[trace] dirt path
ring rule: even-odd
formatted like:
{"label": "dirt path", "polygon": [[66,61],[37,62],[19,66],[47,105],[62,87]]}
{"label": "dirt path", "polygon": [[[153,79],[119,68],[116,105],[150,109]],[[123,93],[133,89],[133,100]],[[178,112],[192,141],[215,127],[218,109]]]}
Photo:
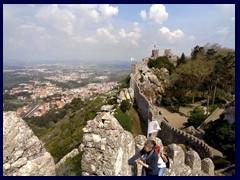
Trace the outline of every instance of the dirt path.
{"label": "dirt path", "polygon": [[173,127],[181,129],[182,128],[184,128],[186,123],[187,123],[187,119],[189,118],[189,112],[195,108],[196,107],[201,106],[201,102],[196,102],[198,103],[191,104],[188,106],[184,107],[180,107],[179,109],[179,113],[175,113],[171,112],[165,108],[163,107],[159,107],[159,109],[163,116]]}
{"label": "dirt path", "polygon": [[[199,102],[190,105],[186,107],[180,107],[179,112],[180,113],[173,113],[169,111],[165,108],[163,107],[159,107],[159,109],[163,116],[173,127],[178,128],[180,129],[185,127],[185,123],[187,123],[187,120],[189,116],[189,112],[195,108],[196,107],[201,106],[201,102]],[[212,148],[214,147],[208,146],[210,147],[213,154],[215,156],[223,157],[223,155],[219,150]],[[217,115],[218,118],[220,113],[221,114],[223,110],[224,109],[218,109],[220,110],[215,113],[214,114],[211,119],[214,119]],[[214,118],[213,117],[214,115]]]}

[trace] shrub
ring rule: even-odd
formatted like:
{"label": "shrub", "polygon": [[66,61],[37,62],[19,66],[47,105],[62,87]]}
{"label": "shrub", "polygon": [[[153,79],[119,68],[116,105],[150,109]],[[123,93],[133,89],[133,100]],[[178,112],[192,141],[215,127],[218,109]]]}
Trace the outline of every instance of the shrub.
{"label": "shrub", "polygon": [[215,166],[215,170],[222,169],[227,167],[231,164],[230,161],[227,160],[222,158],[218,158],[220,159],[213,160],[213,162]]}
{"label": "shrub", "polygon": [[162,105],[165,106],[171,106],[171,102],[170,98],[164,97],[162,99]]}
{"label": "shrub", "polygon": [[121,102],[120,109],[124,112],[125,112],[130,109],[131,105],[129,101],[128,100],[124,100]]}
{"label": "shrub", "polygon": [[188,125],[190,126],[194,126],[196,128],[202,124],[203,122],[207,117],[207,115],[204,115],[202,110],[198,109],[194,109],[193,111],[190,111],[190,117],[188,119]]}
{"label": "shrub", "polygon": [[218,105],[216,104],[212,104],[214,105],[210,105],[209,108],[209,112],[211,113],[215,111],[218,107]]}
{"label": "shrub", "polygon": [[110,98],[107,102],[107,104],[112,105],[116,104],[117,102],[117,97],[112,97],[114,98]]}

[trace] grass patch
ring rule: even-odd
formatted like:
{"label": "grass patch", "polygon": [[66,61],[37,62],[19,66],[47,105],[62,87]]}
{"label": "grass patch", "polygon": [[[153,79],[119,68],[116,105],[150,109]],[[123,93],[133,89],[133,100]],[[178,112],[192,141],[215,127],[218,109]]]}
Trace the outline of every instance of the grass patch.
{"label": "grass patch", "polygon": [[65,162],[59,166],[56,170],[56,175],[59,176],[82,176],[81,162],[82,158],[82,152],[79,153],[79,154],[73,157],[71,157],[67,158]]}
{"label": "grass patch", "polygon": [[132,133],[133,124],[132,119],[127,113],[122,112],[122,110],[118,108],[119,109],[116,109],[114,116],[118,121],[123,128],[123,129]]}
{"label": "grass patch", "polygon": [[144,135],[143,131],[141,127],[141,122],[140,117],[137,111],[132,107],[131,107],[127,113],[130,117],[132,117],[133,126],[132,129],[132,134],[134,137],[141,134],[142,135]]}

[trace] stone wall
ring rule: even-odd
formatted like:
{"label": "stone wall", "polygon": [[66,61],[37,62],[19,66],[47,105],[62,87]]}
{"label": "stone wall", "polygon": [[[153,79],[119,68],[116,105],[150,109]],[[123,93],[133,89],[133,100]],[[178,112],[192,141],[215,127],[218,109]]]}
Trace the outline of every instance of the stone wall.
{"label": "stone wall", "polygon": [[56,175],[55,170],[55,165],[52,156],[48,153],[44,147],[42,142],[35,136],[33,132],[21,118],[17,116],[15,112],[4,112],[3,115],[3,175],[6,176],[51,176]]}
{"label": "stone wall", "polygon": [[146,124],[147,122],[148,124],[148,119],[152,119],[153,115],[153,113],[152,111],[150,102],[148,100],[141,91],[137,83],[134,78],[131,77],[130,83],[130,87],[134,90],[134,96],[135,102],[138,108],[138,112],[140,113],[143,118]]}
{"label": "stone wall", "polygon": [[171,144],[167,146],[166,154],[168,155],[170,163],[170,168],[166,170],[165,175],[166,176],[213,176],[214,174],[214,165],[211,159],[207,158],[201,159],[199,155],[196,151],[192,150],[190,150],[185,153],[181,147],[175,144]]}
{"label": "stone wall", "polygon": [[212,157],[213,155],[211,151],[209,146],[203,141],[199,139],[194,136],[187,133],[179,129],[172,127],[167,121],[163,120],[161,123],[160,128],[161,126],[161,131],[158,132],[158,137],[162,140],[163,144],[167,145],[172,143],[181,144],[185,144],[185,145],[190,147],[196,151],[200,156],[201,158]]}
{"label": "stone wall", "polygon": [[128,132],[124,130],[116,119],[108,112],[100,112],[94,119],[87,122],[87,126],[83,130],[84,134],[83,135],[82,149],[83,153],[81,164],[82,170],[82,175],[85,176],[91,175],[92,176],[96,175],[97,176],[129,176],[133,175],[132,169],[128,164],[128,159],[134,155],[135,151],[133,136]]}

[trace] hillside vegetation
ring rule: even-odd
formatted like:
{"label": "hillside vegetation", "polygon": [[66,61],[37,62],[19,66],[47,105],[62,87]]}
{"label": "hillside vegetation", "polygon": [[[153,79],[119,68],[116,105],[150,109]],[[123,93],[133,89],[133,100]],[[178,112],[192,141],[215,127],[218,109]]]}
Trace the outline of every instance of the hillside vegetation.
{"label": "hillside vegetation", "polygon": [[[140,116],[130,103],[129,101],[122,101],[122,103],[118,105],[117,100],[118,93],[124,88],[128,87],[129,79],[129,75],[120,82],[119,86],[107,93],[96,96],[93,100],[89,100],[83,101],[79,98],[73,99],[71,103],[64,106],[64,108],[51,110],[42,116],[40,117],[33,117],[24,119],[38,137],[43,141],[48,152],[50,152],[54,159],[55,163],[56,163],[68,153],[75,148],[78,148],[82,141],[83,133],[82,129],[86,126],[88,120],[94,119],[97,113],[103,105],[109,104],[115,107],[120,106],[116,109],[115,116],[124,129],[130,132],[135,136],[143,133],[142,132],[142,126],[140,120]],[[74,167],[74,163],[68,166]],[[75,162],[70,160],[68,163]],[[64,169],[61,173],[65,174]]]}
{"label": "hillside vegetation", "polygon": [[101,106],[105,104],[108,96],[103,94],[98,96],[93,100],[88,102],[84,102],[78,99],[73,99],[72,103],[66,106],[62,109],[54,110],[50,111],[41,117],[34,117],[25,119],[28,124],[33,130],[38,137],[45,143],[45,146],[54,158],[55,162],[57,162],[64,156],[73,149],[78,147],[81,143],[83,134],[82,130],[85,126],[88,120],[93,119],[98,111],[100,111]]}

